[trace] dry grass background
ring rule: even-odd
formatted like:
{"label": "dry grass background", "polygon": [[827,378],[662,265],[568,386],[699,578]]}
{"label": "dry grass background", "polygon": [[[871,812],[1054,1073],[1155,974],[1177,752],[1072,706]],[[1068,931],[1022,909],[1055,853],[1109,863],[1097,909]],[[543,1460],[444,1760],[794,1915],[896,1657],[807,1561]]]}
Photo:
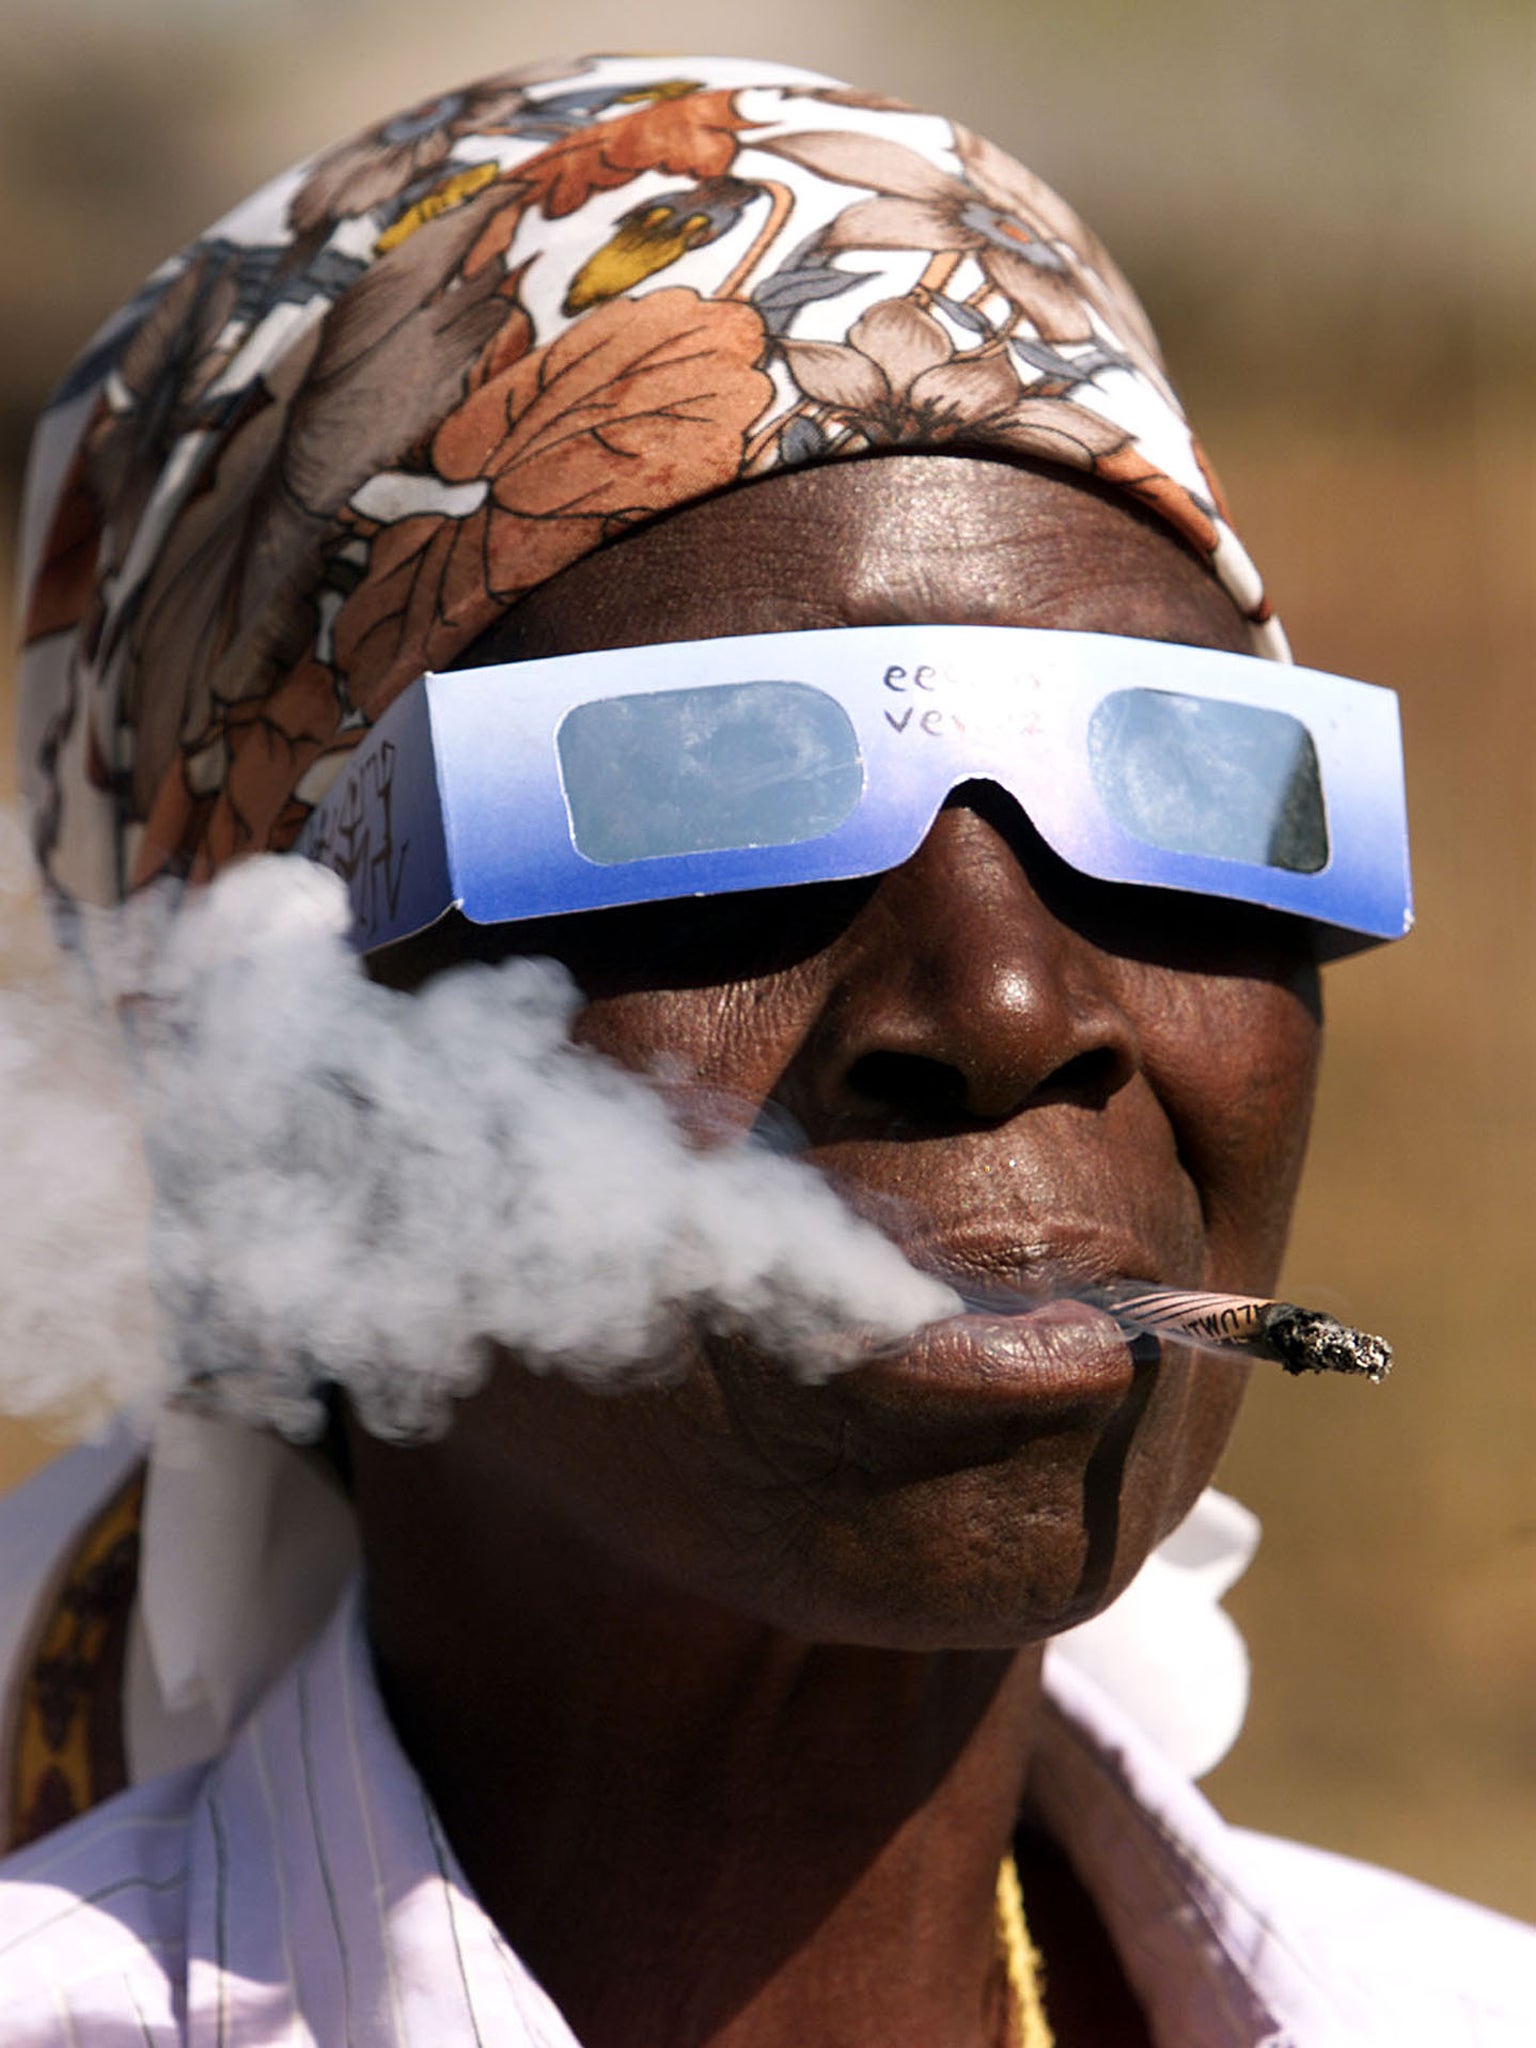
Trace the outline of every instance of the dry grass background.
{"label": "dry grass background", "polygon": [[[147,268],[270,170],[411,96],[552,47],[734,47],[820,65],[957,112],[1014,148],[1075,198],[1141,283],[1303,660],[1393,685],[1404,694],[1421,924],[1411,942],[1330,974],[1330,1052],[1287,1283],[1297,1294],[1392,1335],[1402,1363],[1389,1386],[1257,1383],[1222,1476],[1266,1521],[1260,1562],[1231,1601],[1255,1653],[1255,1702],[1244,1742],[1211,1782],[1231,1817],[1368,1856],[1536,1919],[1536,1349],[1528,1306],[1536,1164],[1536,846],[1530,776],[1536,753],[1536,390],[1526,370],[1536,287],[1530,259],[1532,13],[1525,0],[1080,1],[1071,11],[955,0],[947,6],[781,3],[764,32],[723,24],[697,0],[563,10],[472,0],[431,21],[392,0],[317,3],[77,0],[66,17],[34,0],[9,0],[12,51],[0,85],[0,462],[12,493],[28,416],[69,353]],[[0,1429],[0,1485],[37,1462],[40,1439]]]}

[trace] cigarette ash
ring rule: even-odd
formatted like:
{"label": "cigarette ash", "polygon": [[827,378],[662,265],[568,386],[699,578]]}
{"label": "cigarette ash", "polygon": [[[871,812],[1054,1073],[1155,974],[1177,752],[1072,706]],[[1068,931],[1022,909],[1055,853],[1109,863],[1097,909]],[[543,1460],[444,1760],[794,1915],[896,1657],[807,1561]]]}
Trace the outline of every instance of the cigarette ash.
{"label": "cigarette ash", "polygon": [[1386,1339],[1345,1325],[1330,1316],[1289,1303],[1277,1302],[1267,1308],[1262,1318],[1262,1342],[1289,1375],[1328,1372],[1362,1376],[1379,1383],[1390,1371],[1393,1353]]}
{"label": "cigarette ash", "polygon": [[[51,1226],[27,1239],[31,1278],[18,1297],[14,1246],[0,1268],[0,1359],[41,1359],[30,1371],[0,1363],[0,1407],[76,1402],[91,1389],[144,1408],[174,1392],[305,1439],[322,1427],[326,1384],[343,1386],[367,1428],[397,1438],[444,1428],[452,1400],[482,1382],[496,1345],[528,1365],[608,1388],[676,1373],[688,1324],[742,1331],[807,1377],[819,1377],[956,1309],[956,1297],[848,1209],[809,1166],[751,1142],[699,1146],[658,1089],[570,1040],[580,993],[554,962],[526,959],[454,970],[408,996],[372,983],[344,940],[350,913],[338,879],[300,860],[248,860],[169,915],[164,903],[142,902],[92,936],[106,991],[129,1016],[153,1195],[147,1255],[166,1339],[141,1326],[132,1342],[114,1341],[123,1245],[146,1236],[142,1168],[136,1156],[106,1164],[111,1228],[72,1228],[92,1107],[62,1082],[36,1104],[8,1102]],[[101,1044],[102,1020],[58,987],[27,1014],[0,1015],[0,1064],[24,1065],[44,1041]],[[14,1178],[0,1197],[12,1217],[37,1195]]]}

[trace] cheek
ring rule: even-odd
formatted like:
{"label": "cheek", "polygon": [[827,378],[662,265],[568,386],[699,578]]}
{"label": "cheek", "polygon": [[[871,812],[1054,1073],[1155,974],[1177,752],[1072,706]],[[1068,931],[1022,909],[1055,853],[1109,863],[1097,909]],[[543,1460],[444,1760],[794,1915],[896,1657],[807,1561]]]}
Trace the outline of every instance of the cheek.
{"label": "cheek", "polygon": [[1149,1076],[1168,1114],[1182,1161],[1198,1192],[1205,1224],[1208,1284],[1261,1291],[1274,1283],[1284,1246],[1308,1137],[1320,1043],[1314,988],[1302,974],[1291,979],[1185,974],[1168,977],[1143,1042]]}
{"label": "cheek", "polygon": [[593,993],[572,1027],[575,1039],[628,1068],[653,1078],[669,1096],[680,1118],[706,1135],[720,1124],[750,1125],[772,1095],[814,1015],[817,993],[808,987],[809,969],[689,988]]}

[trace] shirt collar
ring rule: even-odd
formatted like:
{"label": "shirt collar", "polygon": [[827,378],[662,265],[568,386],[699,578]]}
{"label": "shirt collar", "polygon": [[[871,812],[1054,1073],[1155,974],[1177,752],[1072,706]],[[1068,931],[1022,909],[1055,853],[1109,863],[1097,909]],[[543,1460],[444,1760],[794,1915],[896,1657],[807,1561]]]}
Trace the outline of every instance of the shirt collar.
{"label": "shirt collar", "polygon": [[1178,2042],[1181,2048],[1284,2048],[1293,2041],[1365,2048],[1357,2029],[1346,2028],[1336,2004],[1268,1899],[1252,1887],[1242,1866],[1241,1838],[1115,1702],[1066,1659],[1046,1659],[1048,1710],[1029,1779],[1029,1800],[1092,1897],[1158,2042]]}

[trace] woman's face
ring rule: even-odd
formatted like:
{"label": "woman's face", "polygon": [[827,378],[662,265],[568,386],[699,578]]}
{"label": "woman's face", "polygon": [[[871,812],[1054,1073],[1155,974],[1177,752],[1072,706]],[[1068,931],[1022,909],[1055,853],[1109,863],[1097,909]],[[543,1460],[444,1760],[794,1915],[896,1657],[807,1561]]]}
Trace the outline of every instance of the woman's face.
{"label": "woman's face", "polygon": [[[1115,1276],[1257,1291],[1273,1284],[1305,1141],[1318,1038],[1316,980],[1304,934],[1262,912],[1084,880],[1055,859],[1007,796],[978,784],[958,792],[910,862],[873,879],[437,936],[400,970],[407,979],[470,953],[545,952],[564,959],[587,995],[579,1036],[628,1066],[696,1080],[711,1118],[781,1118],[854,1202],[876,1208],[918,1261],[980,1285],[1038,1289],[1047,1272],[1084,1282]],[[911,1343],[875,1366],[811,1386],[740,1340],[680,1328],[677,1379],[662,1388],[602,1397],[505,1359],[415,1473],[528,1536],[530,1525],[634,1573],[813,1639],[918,1648],[1020,1644],[1078,1622],[1119,1590],[1208,1480],[1241,1396],[1243,1367],[1186,1353],[1134,1357],[1107,1318]],[[1247,631],[1221,588],[1172,538],[1111,500],[1057,477],[977,459],[918,456],[854,463],[775,477],[674,515],[583,561],[515,607],[464,663],[737,633],[907,622],[967,622],[1102,631],[1242,650]]]}

